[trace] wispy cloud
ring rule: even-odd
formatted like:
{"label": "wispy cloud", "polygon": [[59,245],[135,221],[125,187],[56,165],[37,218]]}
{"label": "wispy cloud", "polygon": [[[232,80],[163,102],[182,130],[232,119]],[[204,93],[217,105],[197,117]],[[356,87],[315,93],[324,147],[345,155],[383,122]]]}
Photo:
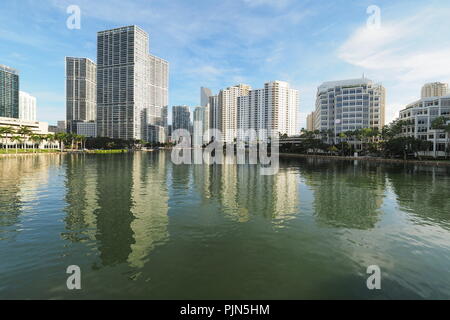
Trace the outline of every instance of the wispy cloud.
{"label": "wispy cloud", "polygon": [[391,120],[398,115],[398,111],[410,102],[412,88],[417,89],[417,98],[419,94],[419,89],[421,85],[429,81],[444,81],[450,79],[450,39],[444,36],[450,32],[450,24],[442,24],[450,14],[450,8],[429,8],[421,11],[415,15],[383,21],[380,29],[373,29],[362,26],[353,33],[338,49],[337,54],[339,58],[348,63],[361,68],[374,77],[379,81],[389,84],[388,98],[393,102],[388,104],[388,119]]}

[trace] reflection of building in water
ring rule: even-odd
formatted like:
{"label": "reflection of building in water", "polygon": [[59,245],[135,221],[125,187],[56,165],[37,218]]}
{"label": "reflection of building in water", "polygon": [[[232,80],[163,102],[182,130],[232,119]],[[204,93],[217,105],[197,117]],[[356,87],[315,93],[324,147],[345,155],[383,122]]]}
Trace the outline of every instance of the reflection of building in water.
{"label": "reflection of building in water", "polygon": [[133,181],[131,173],[133,165],[133,155],[105,155],[105,157],[96,157],[97,165],[97,188],[98,208],[96,212],[97,220],[97,233],[98,249],[100,253],[100,258],[104,266],[117,264],[126,262],[131,252],[131,244],[134,243],[133,232],[130,226],[133,220],[131,209],[133,205],[131,192],[133,185]]}
{"label": "reflection of building in water", "polygon": [[[29,156],[7,157],[0,159],[0,179],[1,183],[0,202],[0,210],[1,214],[0,221],[0,226],[12,226],[20,223],[20,217],[21,213],[29,211],[34,208],[28,207],[27,203],[34,201],[39,197],[39,190],[43,188],[45,189],[48,184],[49,172],[50,167],[59,165],[61,160],[60,156],[52,155],[31,155]],[[0,234],[0,238],[7,237]]]}
{"label": "reflection of building in water", "polygon": [[168,226],[168,194],[166,176],[166,152],[146,153],[136,153],[133,158],[133,164],[132,179],[133,183],[131,192],[132,200],[131,212],[134,218],[130,226],[133,233],[134,242],[131,246],[131,251],[127,260],[132,267],[143,267],[148,258],[151,251],[157,244],[166,241],[168,237],[167,224]]}
{"label": "reflection of building in water", "polygon": [[83,240],[87,237],[89,240],[96,240],[97,224],[97,218],[95,213],[98,208],[97,187],[98,182],[97,161],[92,157],[84,155],[71,155],[66,158],[66,179],[65,183],[66,189],[66,195],[65,199],[67,204],[65,221],[67,233],[65,235],[66,239],[76,242]]}
{"label": "reflection of building in water", "polygon": [[[194,171],[194,179],[200,194],[213,198],[218,198],[222,207],[223,212],[240,222],[245,222],[250,220],[252,216],[263,216],[270,219],[274,219],[283,220],[294,216],[298,211],[299,196],[298,193],[298,179],[296,174],[292,171],[281,169],[278,174],[271,176],[266,176],[260,175],[259,165],[246,165],[226,164],[224,165],[198,166]],[[226,158],[226,161],[235,162],[235,157]],[[208,175],[202,177],[201,174]]]}
{"label": "reflection of building in water", "polygon": [[450,178],[450,168],[444,167],[425,166],[421,167],[417,166],[411,166],[398,171],[398,168],[387,168],[386,170],[389,181],[393,191],[397,195],[397,200],[401,207],[412,213],[416,216],[426,220],[450,223]]}
{"label": "reflection of building in water", "polygon": [[383,202],[385,186],[385,181],[384,176],[380,171],[380,167],[372,167],[364,164],[356,165],[340,162],[318,163],[318,161],[301,166],[301,170],[306,182],[314,192],[314,207],[318,222],[324,223],[331,226],[358,229],[369,229],[374,228],[379,219],[380,209]]}

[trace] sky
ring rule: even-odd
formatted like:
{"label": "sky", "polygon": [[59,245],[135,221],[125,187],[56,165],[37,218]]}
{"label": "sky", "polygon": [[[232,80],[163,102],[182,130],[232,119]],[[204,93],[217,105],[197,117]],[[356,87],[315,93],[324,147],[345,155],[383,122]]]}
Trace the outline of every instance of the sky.
{"label": "sky", "polygon": [[[215,93],[224,88],[241,83],[249,84],[255,89],[262,88],[265,82],[276,80],[288,81],[292,87],[300,91],[299,128],[305,127],[306,115],[314,109],[317,86],[326,81],[359,78],[364,74],[368,78],[383,84],[387,90],[386,116],[388,122],[396,118],[400,109],[419,98],[422,85],[433,81],[450,82],[450,0],[333,0],[94,0],[1,0],[0,5],[0,63],[20,70],[20,89],[37,97],[38,119],[52,124],[65,119],[65,80],[64,57],[69,56],[87,57],[96,60],[96,35],[98,31],[129,25],[138,25],[150,34],[150,53],[168,60],[170,64],[169,105],[200,105],[200,86],[209,87]],[[67,22],[71,15],[66,9],[73,4],[80,8],[80,29],[68,29]],[[374,11],[367,9],[376,5],[380,10],[379,20],[374,19]]]}

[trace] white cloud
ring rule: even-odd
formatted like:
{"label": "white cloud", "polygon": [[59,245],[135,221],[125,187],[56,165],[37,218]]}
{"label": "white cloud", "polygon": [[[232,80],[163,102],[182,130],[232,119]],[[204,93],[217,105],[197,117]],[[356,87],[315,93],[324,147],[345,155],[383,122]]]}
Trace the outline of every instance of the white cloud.
{"label": "white cloud", "polygon": [[[419,98],[421,85],[430,81],[450,81],[450,39],[444,35],[450,33],[450,26],[441,22],[447,20],[450,13],[448,9],[425,9],[416,15],[390,21],[383,21],[380,29],[371,29],[364,26],[356,30],[339,48],[337,53],[339,58],[350,64],[359,67],[376,80],[382,82],[388,89],[387,121],[389,122],[396,118],[399,110],[412,101]],[[411,97],[411,88],[417,89],[416,95]]]}

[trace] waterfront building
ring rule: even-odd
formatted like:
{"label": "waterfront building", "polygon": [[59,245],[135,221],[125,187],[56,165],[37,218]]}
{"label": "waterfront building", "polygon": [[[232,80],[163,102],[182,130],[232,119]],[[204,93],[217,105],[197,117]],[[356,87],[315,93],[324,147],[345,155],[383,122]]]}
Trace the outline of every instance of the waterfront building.
{"label": "waterfront building", "polygon": [[0,127],[9,127],[16,131],[23,127],[30,129],[32,133],[37,134],[45,134],[49,133],[49,127],[47,122],[32,121],[13,118],[5,117],[0,117]]}
{"label": "waterfront building", "polygon": [[372,128],[381,131],[385,123],[385,114],[386,92],[383,86],[363,77],[359,79],[325,82],[317,89],[316,104],[316,108],[314,116],[314,130],[327,131],[332,131],[336,137],[340,132],[351,131],[366,128]]}
{"label": "waterfront building", "polygon": [[247,96],[251,90],[251,86],[244,84],[240,84],[220,91],[218,98],[218,107],[220,115],[220,128],[222,135],[222,141],[226,143],[233,143],[237,137],[238,119],[237,121],[238,114],[238,110],[237,106],[238,102],[238,97]]}
{"label": "waterfront building", "polygon": [[[214,129],[221,130],[221,113],[219,108],[219,104],[218,95],[213,95],[209,97],[209,105],[208,103],[209,109],[209,121],[208,126],[210,129]],[[212,139],[213,138],[212,133],[210,139]]]}
{"label": "waterfront building", "polygon": [[172,111],[172,130],[174,131],[180,129],[184,129],[189,131],[190,133],[191,129],[190,110],[188,106],[173,106]]}
{"label": "waterfront building", "polygon": [[311,112],[311,113],[307,115],[306,122],[306,130],[309,131],[314,131],[314,122],[315,112]]}
{"label": "waterfront building", "polygon": [[98,135],[111,138],[130,139],[146,139],[147,125],[156,125],[167,128],[168,82],[169,65],[167,61],[149,54],[149,39],[148,34],[137,26],[128,26],[99,32],[97,36],[98,41],[97,48],[97,109]]}
{"label": "waterfront building", "polygon": [[19,91],[19,119],[29,121],[36,121],[36,98],[25,92],[21,91]]}
{"label": "waterfront building", "polygon": [[192,142],[194,147],[200,147],[205,143],[209,141],[203,141],[203,136],[206,129],[205,124],[208,122],[205,120],[207,117],[207,107],[201,106],[195,108],[193,115],[193,138]]}
{"label": "waterfront building", "polygon": [[408,105],[404,109],[400,111],[400,120],[404,120],[409,125],[403,126],[403,136],[412,137],[432,142],[433,146],[430,155],[435,156],[445,156],[446,144],[449,144],[450,135],[442,130],[436,130],[432,128],[432,124],[435,119],[442,116],[448,118],[450,124],[450,95],[440,97],[436,96],[432,97],[423,98]]}
{"label": "waterfront building", "polygon": [[448,89],[448,83],[434,82],[432,83],[428,83],[423,86],[421,92],[421,98],[438,97],[444,96],[450,93]]}
{"label": "waterfront building", "polygon": [[241,140],[247,140],[244,132],[250,129],[254,129],[258,135],[259,139],[266,140],[269,133],[281,136],[283,135],[292,136],[296,134],[297,130],[297,116],[299,105],[299,92],[291,88],[287,82],[279,81],[273,81],[265,84],[264,89],[251,90],[245,95],[237,98],[237,128],[242,136],[237,136]]}
{"label": "waterfront building", "polygon": [[66,108],[67,132],[72,133],[78,133],[77,130],[78,127],[77,122],[89,122],[96,121],[97,115],[97,77],[96,64],[91,60],[87,58],[66,57]]}
{"label": "waterfront building", "polygon": [[7,66],[0,65],[0,117],[14,118],[19,119],[19,72],[16,70]]}
{"label": "waterfront building", "polygon": [[88,137],[97,137],[97,123],[94,121],[86,121],[80,122],[82,121],[77,121],[76,124],[77,128],[76,129],[76,133],[83,136]]}
{"label": "waterfront building", "polygon": [[67,122],[64,120],[59,120],[61,121],[57,121],[57,126],[59,131],[62,132],[67,132]]}

